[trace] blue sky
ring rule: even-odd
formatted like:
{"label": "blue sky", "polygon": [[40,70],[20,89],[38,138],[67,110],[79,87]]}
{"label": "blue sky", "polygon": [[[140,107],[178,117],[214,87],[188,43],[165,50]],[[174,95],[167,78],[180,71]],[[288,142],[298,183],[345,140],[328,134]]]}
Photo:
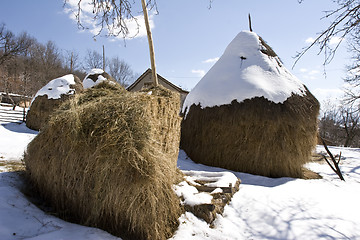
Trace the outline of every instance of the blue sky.
{"label": "blue sky", "polygon": [[[261,36],[276,52],[289,70],[307,85],[310,90],[321,100],[330,97],[338,96],[345,76],[345,65],[351,63],[344,43],[332,63],[326,67],[327,77],[323,75],[323,56],[317,56],[318,49],[310,50],[292,70],[295,54],[308,44],[307,39],[315,37],[317,33],[326,28],[331,19],[321,19],[324,15],[324,11],[335,7],[331,0],[306,0],[300,5],[297,0],[253,0],[249,1],[229,0],[214,0],[209,10],[209,0],[157,0],[159,13],[151,16],[157,68],[159,74],[186,89],[190,90],[210,68],[215,63],[211,60],[220,57],[228,44],[241,30],[248,30],[248,13],[251,13],[253,30]],[[25,31],[43,43],[51,40],[55,42],[59,48],[66,50],[75,50],[84,58],[87,49],[102,51],[102,45],[105,45],[106,53],[108,57],[118,56],[129,64],[135,72],[140,74],[150,67],[149,53],[146,36],[139,36],[133,39],[124,40],[111,37],[97,37],[94,42],[92,32],[79,30],[70,13],[64,10],[62,0],[1,0],[0,21],[5,23],[8,28],[15,33]],[[139,9],[134,9],[135,15],[140,14],[140,2],[136,1]]]}

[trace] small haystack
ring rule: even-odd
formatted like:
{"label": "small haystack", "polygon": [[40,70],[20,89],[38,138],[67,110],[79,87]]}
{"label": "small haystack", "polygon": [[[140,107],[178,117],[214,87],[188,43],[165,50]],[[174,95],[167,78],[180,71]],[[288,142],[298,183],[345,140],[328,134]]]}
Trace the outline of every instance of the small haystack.
{"label": "small haystack", "polygon": [[26,118],[26,126],[29,128],[37,131],[44,127],[44,126],[48,121],[49,117],[64,101],[68,99],[76,93],[82,92],[83,88],[82,83],[78,77],[72,74],[69,74],[62,77],[58,78],[52,80],[38,91],[32,101],[28,112]]}
{"label": "small haystack", "polygon": [[84,79],[83,82],[84,89],[90,88],[104,81],[108,81],[114,83],[117,81],[107,73],[101,69],[91,69]]}
{"label": "small haystack", "polygon": [[61,216],[74,219],[83,224],[104,229],[115,235],[132,239],[168,239],[178,226],[178,219],[182,213],[179,200],[172,189],[173,184],[180,180],[180,174],[176,165],[180,138],[179,95],[160,87],[143,93],[130,93],[118,85],[103,82],[75,97],[61,107],[60,111],[53,115],[49,123],[29,145],[25,158],[26,169],[31,180],[42,196],[53,205]]}
{"label": "small haystack", "polygon": [[186,116],[182,124],[182,131],[181,146],[192,160],[201,163],[249,173],[273,177],[280,177],[285,176],[302,177],[302,165],[310,159],[312,151],[316,144],[317,128],[317,118],[319,110],[319,103],[303,84],[286,69],[275,53],[259,36],[252,32],[244,31],[239,33],[229,45],[222,56],[190,93],[185,101],[183,110]]}

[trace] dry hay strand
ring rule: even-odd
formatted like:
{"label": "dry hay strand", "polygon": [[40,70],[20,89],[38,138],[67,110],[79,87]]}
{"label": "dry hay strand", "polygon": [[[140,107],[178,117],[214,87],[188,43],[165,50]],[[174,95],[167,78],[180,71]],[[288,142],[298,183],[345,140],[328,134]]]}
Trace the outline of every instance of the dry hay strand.
{"label": "dry hay strand", "polygon": [[[57,99],[48,99],[48,95],[39,96],[33,101],[29,110],[26,116],[26,126],[31,129],[38,131],[42,128],[47,124],[50,117],[55,111],[55,110],[59,108],[62,103],[69,99],[73,97],[74,95],[61,94],[61,98]],[[83,89],[82,84],[79,78],[74,75],[75,84],[70,86],[71,89],[75,89],[75,93],[80,93]]]}
{"label": "dry hay strand", "polygon": [[182,124],[181,146],[192,160],[196,162],[238,171],[272,177],[302,177],[302,165],[310,160],[312,151],[316,144],[317,134],[317,118],[319,111],[319,104],[315,97],[306,89],[306,96],[293,95],[282,104],[271,102],[262,97],[258,97],[239,103],[235,101],[228,105],[201,109],[199,105],[192,105]]}
{"label": "dry hay strand", "polygon": [[65,103],[57,113],[53,115],[48,124],[28,146],[25,162],[29,177],[42,196],[53,205],[61,216],[69,218],[86,225],[102,228],[117,236],[134,239],[165,239],[170,238],[178,225],[178,219],[182,211],[179,200],[171,188],[181,175],[176,165],[180,138],[179,96],[163,88],[158,94],[130,93],[116,85],[103,82]]}

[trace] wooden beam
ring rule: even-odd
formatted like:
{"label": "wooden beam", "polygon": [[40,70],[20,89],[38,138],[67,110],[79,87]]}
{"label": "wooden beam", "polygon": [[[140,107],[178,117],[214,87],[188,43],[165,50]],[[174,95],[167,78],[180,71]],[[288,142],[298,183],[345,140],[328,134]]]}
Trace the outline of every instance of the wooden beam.
{"label": "wooden beam", "polygon": [[158,86],[158,82],[156,70],[155,59],[154,45],[153,44],[152,35],[149,22],[148,16],[148,12],[146,6],[145,0],[142,0],[142,5],[144,16],[145,24],[147,32],[148,41],[149,45],[150,56],[152,73],[152,78],[154,86]]}

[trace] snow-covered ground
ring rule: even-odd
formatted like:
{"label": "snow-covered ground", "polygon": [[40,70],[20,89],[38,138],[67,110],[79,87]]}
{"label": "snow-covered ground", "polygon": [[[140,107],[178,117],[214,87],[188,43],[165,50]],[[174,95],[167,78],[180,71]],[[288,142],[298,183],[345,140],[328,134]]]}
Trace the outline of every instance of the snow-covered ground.
{"label": "snow-covered ground", "polygon": [[[336,154],[341,151],[344,158],[341,162],[340,166],[346,182],[340,181],[328,166],[322,163],[310,163],[306,166],[324,177],[319,180],[307,180],[288,178],[279,178],[275,179],[237,172],[232,172],[243,181],[239,191],[234,196],[230,204],[226,206],[223,216],[219,215],[212,228],[189,212],[180,217],[180,226],[172,239],[300,239],[360,239],[360,149],[355,149],[331,147],[331,151]],[[29,202],[20,190],[23,184],[23,179],[3,166],[8,162],[19,162],[28,142],[38,133],[30,130],[23,124],[0,122],[0,239],[30,239],[34,240],[47,239],[119,239],[102,230],[69,223],[45,213]],[[185,152],[180,151],[178,162],[179,169],[190,170],[217,172],[226,170],[194,163],[186,156]],[[318,147],[318,151],[322,151],[322,147]]]}

